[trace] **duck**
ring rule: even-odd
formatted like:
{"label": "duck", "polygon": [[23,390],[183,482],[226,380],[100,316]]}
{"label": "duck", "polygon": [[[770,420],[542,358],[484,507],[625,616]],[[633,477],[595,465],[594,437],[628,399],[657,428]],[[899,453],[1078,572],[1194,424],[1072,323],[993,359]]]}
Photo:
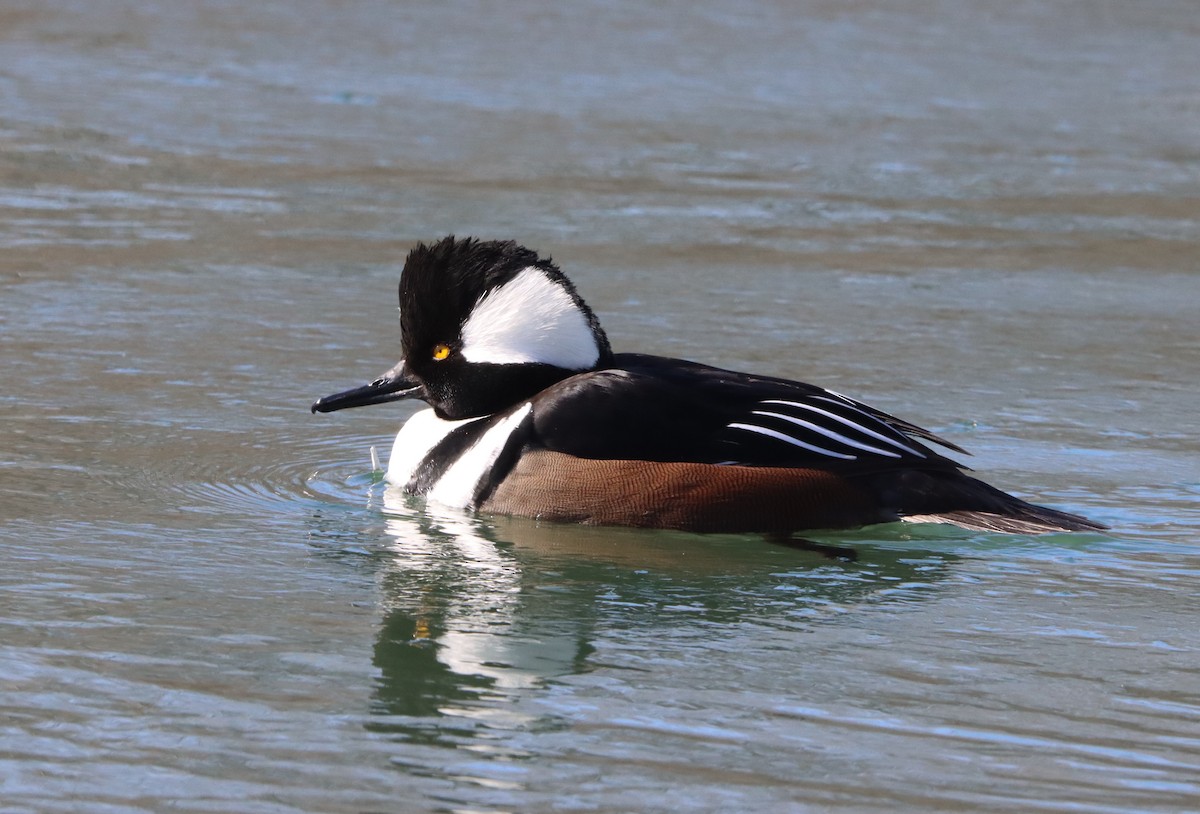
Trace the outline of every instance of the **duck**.
{"label": "duck", "polygon": [[552,259],[510,240],[492,241],[451,236],[410,249],[399,282],[401,361],[368,384],[320,398],[310,406],[315,414],[415,398],[427,405],[404,422],[395,438],[385,476],[390,485],[443,507],[475,513],[532,518],[541,521],[717,533],[759,533],[778,540],[807,531],[848,529],[886,523],[938,523],[973,531],[1018,534],[1095,531],[1107,528],[1082,516],[1027,502],[968,474],[968,468],[933,448],[961,454],[966,450],[921,427],[832,390],[797,381],[643,353],[614,353],[595,313]]}

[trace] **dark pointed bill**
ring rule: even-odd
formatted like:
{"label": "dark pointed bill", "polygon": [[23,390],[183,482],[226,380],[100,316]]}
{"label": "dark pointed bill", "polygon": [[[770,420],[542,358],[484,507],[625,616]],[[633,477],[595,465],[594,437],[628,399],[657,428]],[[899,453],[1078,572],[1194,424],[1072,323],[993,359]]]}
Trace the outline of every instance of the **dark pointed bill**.
{"label": "dark pointed bill", "polygon": [[369,384],[320,398],[312,404],[311,411],[325,413],[350,408],[364,406],[417,397],[421,397],[423,390],[421,383],[407,374],[402,361],[393,368]]}

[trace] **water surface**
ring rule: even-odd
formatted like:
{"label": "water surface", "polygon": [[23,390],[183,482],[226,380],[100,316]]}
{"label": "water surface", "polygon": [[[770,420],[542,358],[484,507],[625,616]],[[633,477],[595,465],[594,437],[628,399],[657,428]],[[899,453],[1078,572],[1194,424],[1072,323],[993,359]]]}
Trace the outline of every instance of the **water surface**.
{"label": "water surface", "polygon": [[[57,1],[10,3],[0,13],[0,356],[4,361],[0,463],[0,806],[5,812],[714,811],[1186,811],[1200,806],[1200,453],[1195,417],[1200,196],[1200,32],[1191,3],[831,4],[515,5],[265,2],[249,6]],[[934,528],[876,527],[822,538],[860,551],[854,565],[768,545],[758,539],[548,526],[521,520],[440,515],[389,492],[370,471],[369,447],[386,449],[408,405],[310,417],[313,398],[369,379],[396,361],[395,281],[407,247],[449,233],[515,238],[556,258],[600,315],[615,346],[815,381],[927,426],[975,453],[969,464],[993,484],[1112,525],[1111,534],[1006,537]]]}

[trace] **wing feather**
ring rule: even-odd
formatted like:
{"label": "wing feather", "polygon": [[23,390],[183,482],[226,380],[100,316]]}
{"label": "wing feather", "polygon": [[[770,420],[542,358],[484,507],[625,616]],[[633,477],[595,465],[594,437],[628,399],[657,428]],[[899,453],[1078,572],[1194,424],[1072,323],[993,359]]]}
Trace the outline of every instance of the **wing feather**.
{"label": "wing feather", "polygon": [[540,395],[534,402],[534,442],[548,449],[586,458],[643,460],[771,466],[873,469],[912,466],[941,469],[962,467],[925,446],[922,440],[959,450],[928,431],[832,391],[800,382],[735,372],[679,360],[632,354],[616,355],[613,369],[590,372],[566,379]]}

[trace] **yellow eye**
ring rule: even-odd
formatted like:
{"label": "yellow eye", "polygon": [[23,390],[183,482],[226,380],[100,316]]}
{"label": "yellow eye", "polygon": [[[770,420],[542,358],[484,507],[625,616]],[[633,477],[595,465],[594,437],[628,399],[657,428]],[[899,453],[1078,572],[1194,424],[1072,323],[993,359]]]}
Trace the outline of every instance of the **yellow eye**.
{"label": "yellow eye", "polygon": [[441,361],[449,357],[451,350],[449,346],[444,344],[439,344],[434,347],[432,355],[434,360]]}

